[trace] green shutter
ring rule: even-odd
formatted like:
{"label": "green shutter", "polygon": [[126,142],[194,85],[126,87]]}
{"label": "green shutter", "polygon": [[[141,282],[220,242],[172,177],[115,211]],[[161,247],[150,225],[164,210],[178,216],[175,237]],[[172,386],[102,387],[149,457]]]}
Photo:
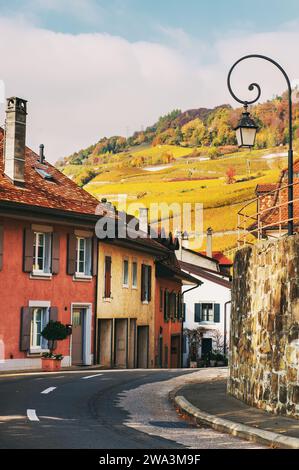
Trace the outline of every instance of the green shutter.
{"label": "green shutter", "polygon": [[214,305],[214,321],[215,323],[219,323],[220,321],[220,304],[216,303]]}
{"label": "green shutter", "polygon": [[195,314],[194,317],[194,321],[199,323],[200,321],[201,323],[201,305],[200,303],[196,303],[195,305],[194,303],[194,310]]}
{"label": "green shutter", "polygon": [[186,303],[183,303],[182,305],[182,309],[183,313],[182,314],[182,319],[184,323],[186,320]]}

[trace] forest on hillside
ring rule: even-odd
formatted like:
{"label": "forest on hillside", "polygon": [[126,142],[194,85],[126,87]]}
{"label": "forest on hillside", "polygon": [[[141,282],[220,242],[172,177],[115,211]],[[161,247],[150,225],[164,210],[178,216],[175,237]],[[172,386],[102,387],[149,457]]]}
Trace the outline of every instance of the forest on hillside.
{"label": "forest on hillside", "polygon": [[[176,109],[165,115],[160,117],[156,123],[141,131],[137,131],[131,136],[127,138],[121,136],[103,137],[97,143],[76,152],[58,162],[57,166],[90,164],[95,165],[102,162],[102,157],[130,151],[139,146],[173,145],[190,148],[202,148],[212,158],[232,151],[232,146],[236,146],[236,141],[234,129],[241,115],[242,108],[234,109],[228,105],[221,105],[213,109],[201,108],[184,111]],[[287,127],[288,111],[287,95],[283,94],[271,100],[253,106],[250,111],[259,126],[259,131],[256,138],[256,149],[268,148],[286,144],[288,137]],[[295,139],[299,137],[299,104],[295,102],[293,126]],[[142,155],[135,165],[142,165]],[[167,154],[163,161],[154,163],[166,163]]]}

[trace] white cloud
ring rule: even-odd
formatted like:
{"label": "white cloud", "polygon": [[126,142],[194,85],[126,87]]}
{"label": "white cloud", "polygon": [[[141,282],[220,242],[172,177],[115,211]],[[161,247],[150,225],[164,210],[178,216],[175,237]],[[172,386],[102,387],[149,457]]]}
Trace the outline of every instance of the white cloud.
{"label": "white cloud", "polygon": [[[28,144],[37,150],[39,143],[44,143],[47,156],[53,161],[74,151],[95,142],[104,135],[125,134],[128,126],[131,132],[154,122],[159,115],[178,107],[185,109],[192,107],[211,106],[231,101],[226,86],[226,76],[231,63],[242,55],[254,52],[265,53],[281,61],[289,72],[291,80],[299,77],[299,65],[296,61],[296,45],[299,41],[299,33],[293,32],[254,34],[220,40],[212,44],[204,44],[202,49],[192,48],[192,40],[181,30],[178,47],[147,42],[130,42],[119,37],[99,33],[74,35],[58,33],[38,28],[20,20],[0,18],[0,30],[1,34],[0,51],[1,60],[0,77],[5,83],[7,95],[18,95],[28,100]],[[283,79],[266,65],[253,62],[247,65],[240,66],[234,77],[234,82],[240,85],[240,92],[245,90],[250,81],[261,81],[265,86],[264,99],[284,89]],[[3,105],[1,105],[1,123],[4,118]],[[208,50],[213,60],[206,61]],[[265,72],[265,80],[260,80]]]}

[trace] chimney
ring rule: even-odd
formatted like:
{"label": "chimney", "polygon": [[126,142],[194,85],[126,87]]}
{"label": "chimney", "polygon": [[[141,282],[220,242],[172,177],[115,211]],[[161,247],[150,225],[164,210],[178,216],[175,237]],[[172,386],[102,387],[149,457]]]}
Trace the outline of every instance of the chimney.
{"label": "chimney", "polygon": [[208,257],[212,258],[212,237],[213,231],[211,227],[210,226],[207,230],[207,246],[206,253]]}
{"label": "chimney", "polygon": [[139,208],[139,230],[148,234],[148,208],[147,208],[141,207],[143,208]]}
{"label": "chimney", "polygon": [[42,165],[43,164],[45,159],[44,152],[44,145],[42,144],[40,144],[39,149],[39,161]]}
{"label": "chimney", "polygon": [[27,101],[16,97],[7,98],[6,118],[5,127],[4,165],[4,172],[6,176],[16,184],[22,184],[26,181],[24,180],[25,166],[25,146],[27,105]]}

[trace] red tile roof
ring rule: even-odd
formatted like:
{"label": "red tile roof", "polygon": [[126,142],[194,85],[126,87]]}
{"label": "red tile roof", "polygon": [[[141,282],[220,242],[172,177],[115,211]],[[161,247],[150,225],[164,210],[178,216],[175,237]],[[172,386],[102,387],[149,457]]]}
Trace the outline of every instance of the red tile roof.
{"label": "red tile roof", "polygon": [[[63,174],[48,162],[40,164],[36,153],[27,147],[25,153],[25,186],[15,186],[4,174],[3,148],[4,144],[4,131],[0,127],[0,201],[12,202],[51,209],[55,209],[85,214],[95,214],[98,206],[97,214],[100,215],[104,207],[92,196]],[[43,169],[52,176],[53,181],[46,180],[36,172],[36,168]]]}
{"label": "red tile roof", "polygon": [[[281,225],[281,228],[286,228],[288,216],[288,181],[287,176],[288,178],[287,168],[282,170],[278,183],[258,185],[256,189],[257,196],[259,196],[257,209],[261,215],[260,218],[261,226],[268,230],[276,228]],[[294,177],[294,184],[293,188],[294,198],[294,225],[298,226],[299,222],[299,159],[295,160],[293,165]],[[264,187],[263,189],[269,188],[269,192],[260,190],[260,186]],[[254,229],[258,224],[253,224],[249,229]]]}
{"label": "red tile roof", "polygon": [[258,184],[255,191],[257,195],[264,193],[270,192],[276,190],[278,186],[278,183],[267,183],[265,184]]}
{"label": "red tile roof", "polygon": [[[232,266],[233,264],[233,262],[228,258],[220,251],[213,251],[212,253],[212,257],[211,259],[218,261],[219,265],[227,265]],[[202,255],[207,256],[206,252],[200,252]]]}
{"label": "red tile roof", "polygon": [[209,271],[202,267],[197,266],[187,262],[179,261],[179,262],[181,269],[195,275],[197,275],[205,279],[215,283],[222,286],[230,289],[231,287],[231,282],[224,278],[224,276],[222,277],[221,273],[218,273],[218,275],[214,275],[209,272]]}

